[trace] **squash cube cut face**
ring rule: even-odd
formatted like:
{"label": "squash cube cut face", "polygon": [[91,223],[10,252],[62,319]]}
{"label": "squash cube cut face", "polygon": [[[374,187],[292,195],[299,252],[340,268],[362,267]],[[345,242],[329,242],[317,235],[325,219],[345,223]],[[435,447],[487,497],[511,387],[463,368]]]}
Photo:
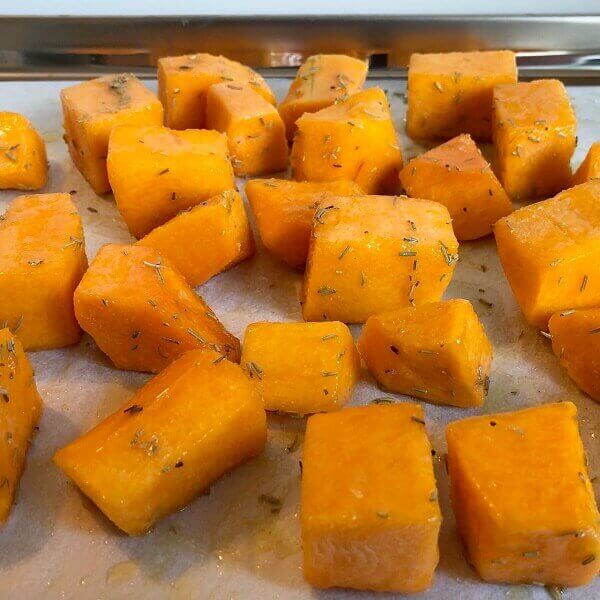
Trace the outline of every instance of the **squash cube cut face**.
{"label": "squash cube cut face", "polygon": [[452,504],[459,530],[467,549],[470,560],[482,579],[487,581],[509,583],[535,583],[552,586],[574,586],[586,584],[597,575],[600,564],[600,536],[599,515],[585,461],[585,453],[578,431],[576,406],[569,402],[549,404],[514,412],[471,418],[449,424],[446,431]]}
{"label": "squash cube cut face", "polygon": [[313,416],[308,419],[303,455],[303,475],[301,483],[301,517],[304,575],[309,583],[319,588],[342,587],[378,591],[419,592],[429,588],[438,560],[438,536],[441,520],[431,456],[431,448],[426,434],[423,410],[417,404],[403,403],[351,408],[334,413]]}
{"label": "squash cube cut face", "polygon": [[92,336],[99,347],[110,358],[117,368],[136,371],[159,372],[188,350],[209,347],[235,362],[239,361],[239,341],[224,328],[207,304],[189,287],[184,278],[157,250],[139,245],[106,245],[99,252],[75,292],[75,312],[80,325]]}
{"label": "squash cube cut face", "polygon": [[584,160],[574,174],[572,185],[577,185],[592,179],[600,179],[600,141],[594,143],[590,148]]}

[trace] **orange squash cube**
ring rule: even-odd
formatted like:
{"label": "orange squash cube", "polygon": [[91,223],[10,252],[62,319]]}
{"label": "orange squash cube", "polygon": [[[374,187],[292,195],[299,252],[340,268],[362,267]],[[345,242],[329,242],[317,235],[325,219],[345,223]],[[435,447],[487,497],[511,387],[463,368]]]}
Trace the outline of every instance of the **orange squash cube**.
{"label": "orange squash cube", "polygon": [[591,146],[584,160],[575,173],[573,177],[572,185],[577,185],[585,182],[591,179],[600,179],[600,140]]}
{"label": "orange squash cube", "polygon": [[600,519],[587,469],[584,450],[578,429],[576,407],[569,402],[547,404],[514,412],[469,418],[451,423],[446,430],[448,449],[447,462],[451,483],[451,499],[460,534],[466,546],[470,560],[481,578],[487,581],[510,583],[535,583],[552,586],[578,586],[593,580],[600,568]]}
{"label": "orange squash cube", "polygon": [[431,456],[431,447],[426,433],[423,409],[416,404],[402,403],[350,408],[334,413],[311,416],[308,420],[303,452],[303,474],[301,484],[301,520],[304,576],[309,583],[319,588],[342,587],[369,590],[408,593],[424,591],[431,585],[438,560],[438,536],[441,520]]}

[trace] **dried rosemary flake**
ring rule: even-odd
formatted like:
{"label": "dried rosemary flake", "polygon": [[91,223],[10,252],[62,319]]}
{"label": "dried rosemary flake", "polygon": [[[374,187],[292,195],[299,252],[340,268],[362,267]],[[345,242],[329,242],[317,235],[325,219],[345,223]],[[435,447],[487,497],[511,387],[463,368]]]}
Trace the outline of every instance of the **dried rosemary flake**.
{"label": "dried rosemary flake", "polygon": [[430,494],[429,499],[430,502],[433,502],[438,500],[438,494],[437,490],[433,490]]}
{"label": "dried rosemary flake", "polygon": [[255,362],[250,362],[246,363],[246,368],[250,376],[251,379],[255,376],[256,376],[258,380],[262,380],[263,371],[261,367]]}
{"label": "dried rosemary flake", "polygon": [[435,81],[433,84],[436,89],[441,93],[443,92],[443,88],[442,84],[438,81]]}
{"label": "dried rosemary flake", "polygon": [[159,176],[163,175],[169,172],[171,170],[168,168],[166,168],[157,173]]}
{"label": "dried rosemary flake", "polygon": [[458,261],[458,254],[450,253],[447,247],[443,242],[439,241],[440,247],[441,252],[447,265],[450,266]]}
{"label": "dried rosemary flake", "polygon": [[9,394],[7,389],[1,386],[0,387],[0,399],[1,399],[6,403],[8,403],[10,401]]}
{"label": "dried rosemary flake", "polygon": [[546,585],[545,588],[547,592],[552,599],[553,600],[563,600],[563,588],[558,586],[554,586]]}
{"label": "dried rosemary flake", "polygon": [[161,269],[165,267],[158,261],[155,263],[143,260],[142,263],[145,266],[151,267],[151,268],[155,269],[156,272],[159,280],[161,284],[164,284],[164,278]]}
{"label": "dried rosemary flake", "polygon": [[349,245],[347,245],[343,250],[338,257],[339,260],[342,260],[344,257],[350,250],[351,249]]}
{"label": "dried rosemary flake", "polygon": [[411,415],[411,419],[416,423],[423,425],[425,425],[425,421],[417,416]]}
{"label": "dried rosemary flake", "polygon": [[326,371],[322,371],[322,373],[321,373],[323,377],[330,377],[337,376],[338,374],[338,372]]}
{"label": "dried rosemary flake", "polygon": [[584,275],[580,288],[580,293],[584,291],[587,285],[588,279],[588,274]]}
{"label": "dried rosemary flake", "polygon": [[20,315],[17,320],[16,324],[10,329],[13,334],[17,333],[21,327],[24,320],[24,315]]}
{"label": "dried rosemary flake", "polygon": [[552,336],[549,332],[541,331],[540,330],[540,334],[548,339],[552,340]]}
{"label": "dried rosemary flake", "polygon": [[205,344],[207,343],[206,341],[198,332],[191,328],[187,328],[187,333],[189,334],[200,342]]}
{"label": "dried rosemary flake", "polygon": [[318,223],[322,224],[324,223],[323,218],[330,210],[337,210],[337,207],[336,207],[332,205],[328,205],[330,206],[323,207],[318,209],[315,214],[315,219]]}
{"label": "dried rosemary flake", "polygon": [[333,339],[337,339],[339,335],[335,334],[328,334],[322,337],[322,341],[327,341]]}
{"label": "dried rosemary flake", "polygon": [[535,558],[540,556],[540,552],[538,551],[527,551],[522,553],[522,556],[526,558]]}
{"label": "dried rosemary flake", "polygon": [[388,519],[389,517],[389,513],[385,511],[378,510],[376,513],[376,515],[380,518],[384,519]]}
{"label": "dried rosemary flake", "polygon": [[29,260],[28,263],[31,266],[35,267],[40,265],[45,261],[42,259],[38,259],[40,260]]}
{"label": "dried rosemary flake", "polygon": [[140,406],[136,404],[134,404],[123,411],[124,413],[131,414],[135,414],[139,413],[143,411],[143,407]]}
{"label": "dried rosemary flake", "polygon": [[403,252],[399,252],[399,256],[404,257],[413,257],[417,255],[416,251],[401,251]]}
{"label": "dried rosemary flake", "polygon": [[323,286],[316,291],[320,295],[329,295],[336,294],[336,290],[328,286]]}
{"label": "dried rosemary flake", "polygon": [[259,501],[270,506],[271,506],[271,513],[276,514],[280,512],[282,507],[282,500],[274,495],[266,494],[260,494]]}
{"label": "dried rosemary flake", "polygon": [[391,398],[387,397],[382,397],[380,398],[376,398],[370,401],[370,403],[375,404],[394,404],[395,400]]}
{"label": "dried rosemary flake", "polygon": [[494,304],[482,298],[478,298],[478,301],[483,305],[490,309],[494,307]]}
{"label": "dried rosemary flake", "polygon": [[585,566],[586,565],[591,563],[595,561],[596,557],[595,555],[591,554],[584,559],[581,564]]}
{"label": "dried rosemary flake", "polygon": [[83,239],[76,238],[72,236],[69,236],[69,242],[65,244],[62,248],[63,250],[71,246],[79,246],[83,245]]}
{"label": "dried rosemary flake", "polygon": [[568,316],[574,313],[575,312],[573,309],[570,309],[563,311],[559,313],[561,317]]}

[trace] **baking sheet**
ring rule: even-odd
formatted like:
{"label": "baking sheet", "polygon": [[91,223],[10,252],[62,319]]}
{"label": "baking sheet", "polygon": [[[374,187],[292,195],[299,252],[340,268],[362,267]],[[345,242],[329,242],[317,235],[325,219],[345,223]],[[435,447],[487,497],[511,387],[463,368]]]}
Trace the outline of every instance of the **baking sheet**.
{"label": "baking sheet", "polygon": [[[340,600],[377,598],[370,594],[338,590],[324,592],[311,589],[302,578],[298,515],[300,442],[291,454],[284,451],[297,437],[301,443],[305,420],[270,416],[267,448],[261,456],[214,484],[209,496],[200,497],[186,509],[161,521],[145,538],[129,538],[117,530],[50,461],[54,452],[119,408],[149,376],[115,370],[87,335],[77,347],[29,354],[45,407],[39,430],[29,454],[16,506],[0,534],[0,598],[122,599],[139,596],[148,599],[264,599],[268,598]],[[499,265],[493,238],[461,244],[460,259],[445,297],[463,297],[472,301],[495,348],[490,390],[485,406],[473,411],[425,404],[428,432],[439,457],[445,452],[444,427],[448,422],[465,416],[516,409],[568,397],[579,406],[581,434],[590,460],[590,477],[600,475],[599,406],[573,386],[551,351],[549,341],[524,322]],[[71,191],[84,223],[88,257],[92,260],[101,244],[131,240],[110,196],[96,197],[70,161],[62,138],[59,90],[69,84],[58,82],[7,83],[2,83],[0,109],[25,113],[46,138],[51,171],[46,191]],[[200,293],[228,328],[241,339],[248,323],[260,320],[302,320],[298,299],[302,277],[272,257],[259,246],[256,256],[198,288]],[[463,557],[449,503],[447,477],[441,460],[435,465],[444,519],[440,540],[441,557],[433,587],[419,598],[446,600],[461,599],[548,599],[548,591],[535,586],[500,586],[481,583]],[[600,89],[591,87],[574,87],[569,89],[579,120],[579,146],[573,162],[578,165],[592,141],[600,139]],[[404,81],[379,81],[388,94],[407,160],[422,150],[404,136]],[[350,403],[357,406],[382,395],[366,371]],[[566,599],[600,599],[599,578],[589,586],[563,593]],[[282,511],[275,515],[258,499],[262,493],[282,498]],[[280,99],[285,94],[290,80],[269,80]],[[0,192],[0,212],[17,193]],[[596,496],[600,496],[599,480],[595,482]],[[353,326],[355,337],[361,329]]]}

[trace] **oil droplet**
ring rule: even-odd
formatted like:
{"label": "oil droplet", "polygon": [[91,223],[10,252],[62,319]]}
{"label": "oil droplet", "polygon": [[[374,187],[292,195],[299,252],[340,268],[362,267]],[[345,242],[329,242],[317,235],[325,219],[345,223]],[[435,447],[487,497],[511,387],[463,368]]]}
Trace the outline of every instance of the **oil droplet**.
{"label": "oil droplet", "polygon": [[133,561],[121,561],[123,562],[116,563],[108,569],[106,577],[107,583],[112,584],[124,583],[132,580],[137,575],[139,568],[137,564]]}

